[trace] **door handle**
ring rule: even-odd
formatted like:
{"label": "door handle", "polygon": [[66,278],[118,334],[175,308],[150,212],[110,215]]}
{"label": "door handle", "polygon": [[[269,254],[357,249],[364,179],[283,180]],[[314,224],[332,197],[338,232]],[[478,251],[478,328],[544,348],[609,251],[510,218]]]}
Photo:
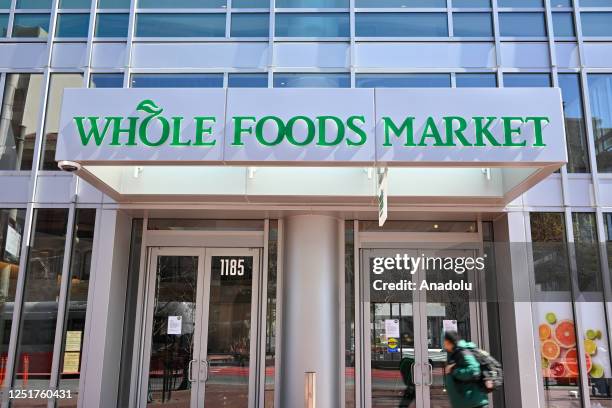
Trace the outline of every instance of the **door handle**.
{"label": "door handle", "polygon": [[202,360],[201,363],[204,367],[204,374],[203,379],[199,380],[202,382],[206,382],[208,380],[209,374],[209,362],[206,360]]}
{"label": "door handle", "polygon": [[428,369],[428,374],[429,380],[427,384],[425,385],[430,386],[433,384],[433,366],[431,363],[427,363]]}
{"label": "door handle", "polygon": [[196,381],[197,380],[192,379],[192,369],[193,363],[197,361],[198,360],[193,359],[189,361],[188,366],[188,381],[192,383]]}
{"label": "door handle", "polygon": [[421,364],[419,363],[413,363],[411,367],[412,380],[414,385],[421,385],[420,382],[417,381],[417,377],[415,375],[415,369],[418,364]]}

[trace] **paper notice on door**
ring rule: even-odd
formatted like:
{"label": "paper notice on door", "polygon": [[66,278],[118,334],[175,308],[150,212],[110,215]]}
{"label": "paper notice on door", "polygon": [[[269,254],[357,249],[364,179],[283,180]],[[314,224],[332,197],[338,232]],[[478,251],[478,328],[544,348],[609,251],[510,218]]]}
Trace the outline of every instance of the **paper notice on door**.
{"label": "paper notice on door", "polygon": [[387,338],[387,339],[392,338],[399,338],[400,336],[400,331],[399,320],[397,319],[386,319],[385,322],[385,334]]}
{"label": "paper notice on door", "polygon": [[65,352],[63,362],[63,374],[70,373],[79,373],[80,353],[78,352]]}
{"label": "paper notice on door", "polygon": [[167,334],[172,335],[181,335],[182,333],[182,316],[168,316],[167,333]]}
{"label": "paper notice on door", "polygon": [[81,341],[82,331],[67,331],[65,341],[65,351],[70,352],[75,352],[81,350]]}
{"label": "paper notice on door", "polygon": [[443,320],[443,331],[446,332],[457,332],[457,321],[455,320]]}

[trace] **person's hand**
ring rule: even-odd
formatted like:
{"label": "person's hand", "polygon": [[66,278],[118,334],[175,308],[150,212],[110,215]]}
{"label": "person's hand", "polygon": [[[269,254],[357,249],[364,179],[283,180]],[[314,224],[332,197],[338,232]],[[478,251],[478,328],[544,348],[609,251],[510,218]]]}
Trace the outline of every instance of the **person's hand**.
{"label": "person's hand", "polygon": [[454,363],[452,364],[447,364],[445,368],[445,374],[450,374],[452,371],[455,365]]}

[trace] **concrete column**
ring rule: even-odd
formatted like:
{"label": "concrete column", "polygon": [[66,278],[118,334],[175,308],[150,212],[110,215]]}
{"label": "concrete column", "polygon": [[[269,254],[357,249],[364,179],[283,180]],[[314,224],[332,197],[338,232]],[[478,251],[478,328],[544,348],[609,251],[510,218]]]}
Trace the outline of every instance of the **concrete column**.
{"label": "concrete column", "polygon": [[535,336],[536,326],[530,298],[530,271],[525,214],[521,212],[511,212],[494,222],[494,231],[496,243],[496,269],[498,292],[502,355],[504,374],[504,390],[506,407],[544,407],[540,381],[538,377],[539,341]]}
{"label": "concrete column", "polygon": [[340,356],[342,352],[340,345],[339,309],[342,303],[339,297],[339,283],[342,259],[340,255],[341,229],[343,225],[338,219],[323,215],[299,215],[286,218],[284,226],[284,253],[282,310],[282,354],[280,378],[281,407],[304,407],[305,372],[316,372],[316,407],[340,407]]}
{"label": "concrete column", "polygon": [[91,279],[88,303],[88,320],[85,333],[81,386],[83,391],[78,406],[104,408],[116,407],[122,343],[123,321],[128,270],[131,227],[131,218],[120,211],[102,209],[98,225],[96,224],[97,244],[94,248]]}

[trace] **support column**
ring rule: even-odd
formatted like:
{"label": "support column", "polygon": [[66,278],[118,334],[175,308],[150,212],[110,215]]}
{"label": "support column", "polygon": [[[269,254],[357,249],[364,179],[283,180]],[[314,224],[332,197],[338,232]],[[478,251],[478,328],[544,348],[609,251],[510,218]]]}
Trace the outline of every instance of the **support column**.
{"label": "support column", "polygon": [[342,223],[338,219],[323,215],[299,215],[288,217],[284,223],[284,254],[281,339],[282,347],[280,398],[282,407],[304,407],[305,372],[316,372],[316,407],[338,407],[340,403],[340,368],[339,364],[341,351],[340,344],[339,309],[342,303],[339,294],[339,282],[342,261],[340,248]]}
{"label": "support column", "polygon": [[121,355],[124,311],[128,269],[131,228],[131,220],[129,216],[119,211],[102,209],[96,230],[98,244],[94,249],[94,254],[91,287],[89,293],[88,309],[90,313],[86,325],[86,329],[81,379],[83,392],[83,398],[79,406],[104,408],[116,407]]}
{"label": "support column", "polygon": [[500,245],[496,245],[496,268],[498,291],[502,355],[504,374],[504,390],[506,407],[539,407],[544,406],[538,374],[539,340],[536,336],[536,324],[530,300],[530,259],[528,249],[528,233],[525,216],[522,212],[509,212],[506,216],[494,221],[494,234]]}

